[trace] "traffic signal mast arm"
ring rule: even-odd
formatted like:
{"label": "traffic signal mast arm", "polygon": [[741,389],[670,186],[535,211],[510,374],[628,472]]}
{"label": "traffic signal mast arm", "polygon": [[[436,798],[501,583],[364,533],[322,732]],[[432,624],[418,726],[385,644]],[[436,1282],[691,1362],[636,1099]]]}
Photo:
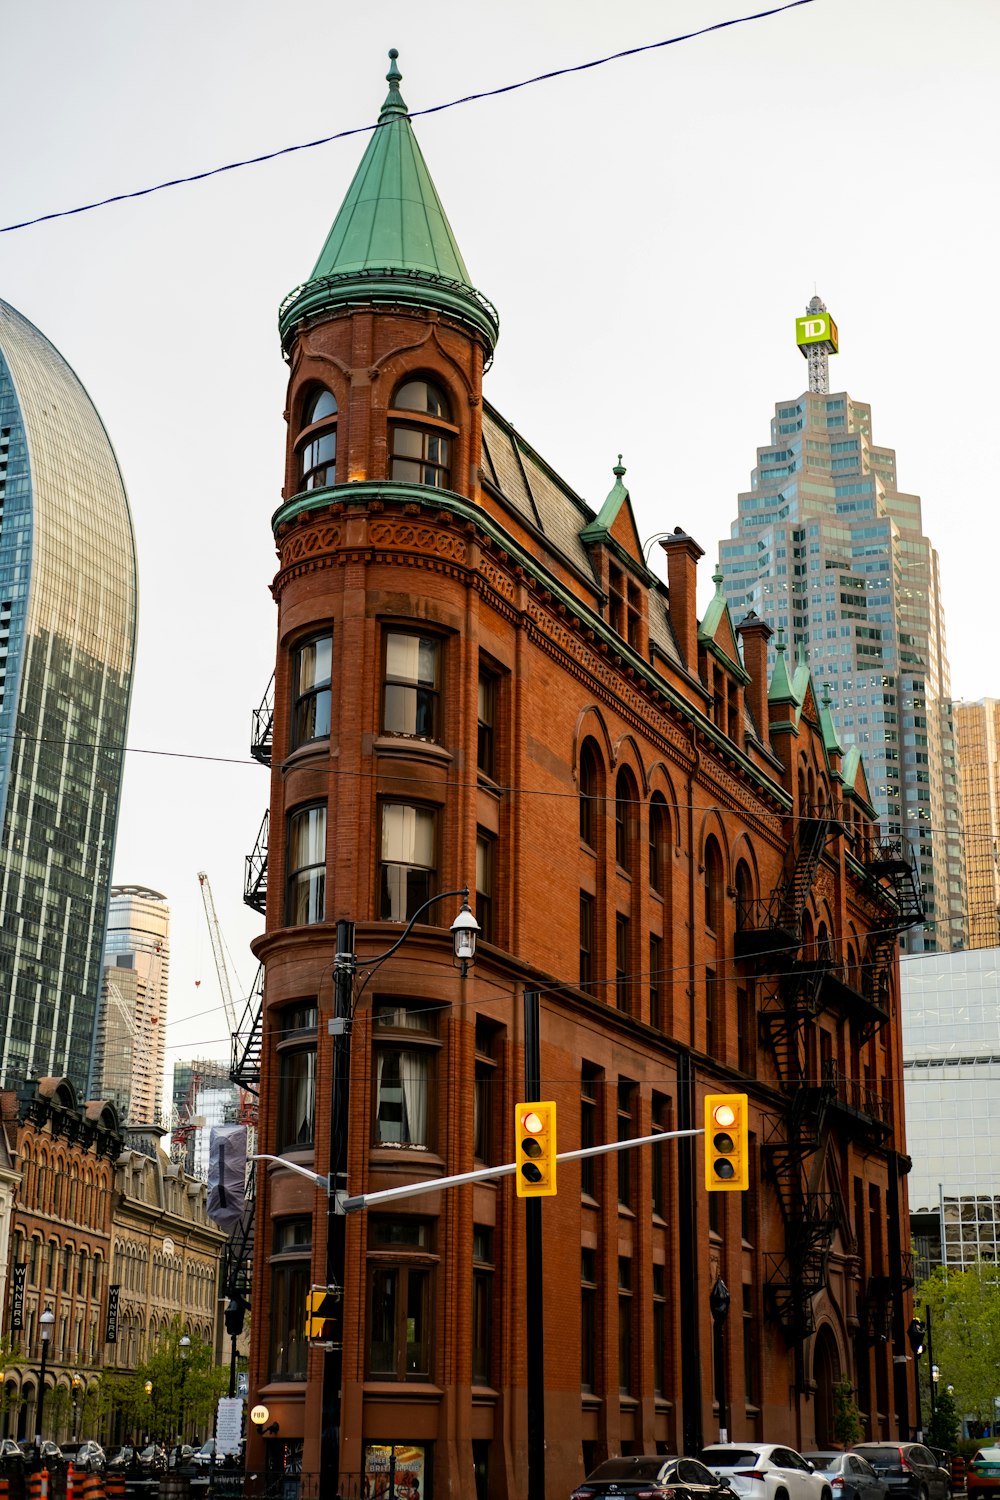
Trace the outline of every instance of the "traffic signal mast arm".
{"label": "traffic signal mast arm", "polygon": [[[504,1165],[479,1169],[464,1173],[383,1190],[369,1194],[341,1197],[338,1204],[339,1211],[349,1213],[391,1200],[478,1181],[514,1174],[518,1169],[518,1163],[512,1162]],[[612,1142],[606,1144],[558,1153],[555,1160],[562,1163],[682,1137],[699,1136],[705,1134],[702,1128],[668,1131],[659,1131],[647,1136]]]}

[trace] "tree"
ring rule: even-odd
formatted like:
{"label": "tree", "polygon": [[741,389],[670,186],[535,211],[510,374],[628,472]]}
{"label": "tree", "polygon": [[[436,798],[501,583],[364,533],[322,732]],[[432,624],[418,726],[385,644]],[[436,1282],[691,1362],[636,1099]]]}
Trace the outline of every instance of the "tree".
{"label": "tree", "polygon": [[846,1449],[859,1441],[863,1432],[860,1414],[854,1395],[854,1390],[849,1376],[845,1375],[833,1386],[834,1406],[833,1427],[835,1439]]}
{"label": "tree", "polygon": [[957,1449],[961,1426],[954,1396],[944,1389],[937,1397],[934,1411],[926,1433],[926,1440],[930,1445],[953,1452]]}
{"label": "tree", "polygon": [[916,1303],[928,1305],[932,1314],[934,1356],[945,1384],[953,1386],[956,1412],[968,1415],[983,1423],[994,1422],[994,1399],[1000,1392],[1000,1274],[995,1264],[981,1262],[962,1272],[944,1266],[938,1267],[916,1294]]}
{"label": "tree", "polygon": [[[179,1316],[175,1318],[169,1328],[160,1338],[146,1361],[133,1372],[121,1372],[105,1375],[102,1385],[110,1407],[120,1414],[124,1430],[135,1439],[148,1435],[167,1444],[174,1442],[183,1425],[184,1434],[213,1430],[217,1399],[228,1390],[228,1371],[214,1364],[214,1352],[211,1346],[192,1338],[185,1359],[181,1359],[181,1340],[186,1332]],[[145,1388],[148,1381],[152,1388],[148,1395]]]}

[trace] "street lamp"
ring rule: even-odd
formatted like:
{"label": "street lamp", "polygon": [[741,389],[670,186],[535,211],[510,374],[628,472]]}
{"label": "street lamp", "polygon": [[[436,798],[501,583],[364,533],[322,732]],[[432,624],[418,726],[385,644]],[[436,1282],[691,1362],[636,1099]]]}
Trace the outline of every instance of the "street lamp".
{"label": "street lamp", "polygon": [[938,1382],[940,1378],[940,1369],[938,1365],[932,1363],[931,1370],[931,1380],[930,1395],[932,1418],[936,1408],[936,1395]]}
{"label": "street lamp", "polygon": [[919,1372],[919,1356],[923,1353],[925,1329],[923,1323],[918,1319],[913,1319],[907,1329],[907,1337],[913,1353],[915,1373],[916,1425],[915,1437],[918,1442],[922,1442],[923,1438]]}
{"label": "street lamp", "polygon": [[79,1373],[74,1373],[72,1380],[73,1432],[72,1442],[75,1444],[78,1440],[78,1429],[77,1416],[79,1392],[83,1384],[83,1380]]}
{"label": "street lamp", "polygon": [[[367,969],[366,984],[378,968],[401,947],[422,915],[438,901],[461,896],[463,904],[451,926],[454,961],[464,982],[474,957],[480,927],[469,906],[469,887],[430,896],[412,915],[398,939],[380,955],[359,961],[354,950],[355,924],[341,919],[336,926],[336,952],[334,964],[334,1016],[329,1025],[333,1041],[330,1112],[326,1278],[328,1287],[343,1295],[345,1275],[345,1217],[338,1207],[338,1190],[347,1192],[351,1028],[355,1006],[354,983],[358,967]],[[343,1305],[341,1299],[341,1326],[324,1361],[322,1391],[321,1468],[336,1484],[340,1460],[341,1394],[343,1363],[342,1333]]]}
{"label": "street lamp", "polygon": [[[151,1441],[153,1436],[152,1432],[151,1411],[147,1413],[146,1434],[146,1438],[147,1442]],[[144,1384],[144,1390],[147,1398],[151,1398],[153,1390],[153,1382],[148,1378]]]}
{"label": "street lamp", "polygon": [[35,1443],[39,1466],[41,1466],[43,1417],[45,1388],[45,1378],[49,1344],[52,1328],[55,1322],[55,1314],[47,1307],[40,1316],[41,1358],[38,1400],[36,1406],[36,1434]]}
{"label": "street lamp", "polygon": [[714,1327],[715,1342],[714,1355],[719,1411],[719,1444],[728,1444],[726,1374],[724,1336],[724,1328],[730,1305],[730,1293],[720,1275],[712,1287],[709,1300]]}
{"label": "street lamp", "polygon": [[185,1333],[179,1341],[179,1350],[181,1361],[180,1400],[180,1415],[176,1462],[176,1466],[180,1465],[182,1452],[185,1414],[185,1388],[187,1372],[187,1363],[191,1342],[190,1338]]}

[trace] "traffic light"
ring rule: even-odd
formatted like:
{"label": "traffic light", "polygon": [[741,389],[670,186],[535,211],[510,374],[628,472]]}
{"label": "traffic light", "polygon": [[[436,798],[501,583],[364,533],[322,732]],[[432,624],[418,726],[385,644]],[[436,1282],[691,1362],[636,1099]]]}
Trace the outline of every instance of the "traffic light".
{"label": "traffic light", "polygon": [[306,1338],[310,1341],[332,1341],[334,1333],[333,1322],[337,1314],[337,1303],[339,1294],[334,1290],[327,1287],[314,1287],[307,1293],[306,1306]]}
{"label": "traffic light", "polygon": [[517,1197],[555,1196],[556,1192],[556,1105],[554,1101],[531,1101],[515,1104],[515,1176]]}
{"label": "traffic light", "polygon": [[715,1094],[705,1098],[705,1183],[707,1191],[743,1191],[749,1187],[748,1101],[746,1094]]}

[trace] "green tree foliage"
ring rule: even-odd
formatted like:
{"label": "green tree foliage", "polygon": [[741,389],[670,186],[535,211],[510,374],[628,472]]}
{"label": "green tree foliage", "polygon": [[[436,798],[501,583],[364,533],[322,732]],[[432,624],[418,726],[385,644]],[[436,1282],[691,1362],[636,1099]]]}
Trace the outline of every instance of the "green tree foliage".
{"label": "green tree foliage", "polygon": [[833,1424],[835,1438],[846,1448],[861,1440],[863,1430],[859,1410],[854,1395],[854,1391],[850,1378],[845,1375],[833,1386],[834,1408]]}
{"label": "green tree foliage", "polygon": [[936,1396],[935,1409],[925,1434],[928,1444],[953,1452],[957,1450],[961,1425],[954,1397],[944,1388]]}
{"label": "green tree foliage", "polygon": [[[939,1266],[916,1294],[915,1305],[926,1305],[931,1309],[934,1360],[941,1372],[939,1388],[946,1397],[948,1384],[954,1387],[955,1413],[969,1415],[982,1423],[994,1422],[994,1398],[1000,1395],[1000,1271],[994,1263],[979,1263],[963,1272]],[[930,1375],[925,1354],[919,1364],[925,1390]]]}
{"label": "green tree foliage", "polygon": [[[133,1372],[106,1374],[101,1383],[101,1394],[108,1407],[121,1414],[124,1430],[138,1441],[147,1436],[168,1443],[175,1442],[181,1430],[182,1416],[185,1441],[195,1436],[203,1437],[213,1432],[218,1398],[228,1390],[228,1371],[214,1363],[214,1349],[192,1338],[186,1360],[182,1360],[180,1342],[185,1332],[179,1316],[159,1339],[148,1360]],[[153,1388],[148,1395],[145,1388],[147,1381]]]}

